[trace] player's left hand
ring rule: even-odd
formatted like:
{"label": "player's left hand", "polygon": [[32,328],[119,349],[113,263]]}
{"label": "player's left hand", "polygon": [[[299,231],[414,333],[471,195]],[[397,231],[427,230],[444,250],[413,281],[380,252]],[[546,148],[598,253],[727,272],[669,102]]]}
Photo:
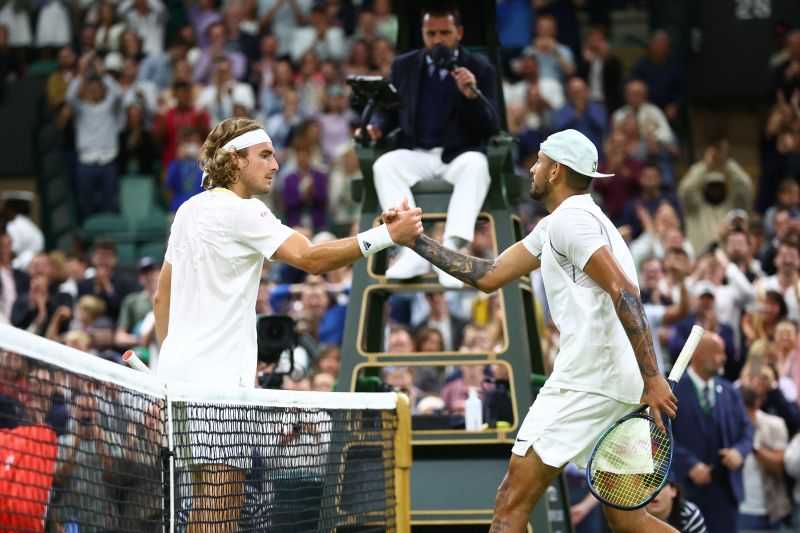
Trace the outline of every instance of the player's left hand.
{"label": "player's left hand", "polygon": [[724,448],[719,450],[719,454],[723,465],[730,470],[737,470],[743,463],[743,459],[741,453],[737,449],[733,448]]}
{"label": "player's left hand", "polygon": [[645,379],[644,393],[641,402],[650,406],[650,414],[653,418],[657,426],[663,431],[665,430],[662,418],[663,414],[673,418],[677,415],[677,400],[665,378],[661,374]]}
{"label": "player's left hand", "polygon": [[464,96],[470,99],[477,98],[477,94],[471,88],[476,86],[476,78],[471,71],[464,67],[458,67],[451,71],[459,90]]}

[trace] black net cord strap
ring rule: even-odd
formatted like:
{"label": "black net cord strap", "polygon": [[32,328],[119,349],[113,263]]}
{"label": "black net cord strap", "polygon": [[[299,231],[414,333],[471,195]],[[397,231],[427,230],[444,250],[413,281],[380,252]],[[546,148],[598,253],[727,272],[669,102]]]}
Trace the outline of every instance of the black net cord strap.
{"label": "black net cord strap", "polygon": [[395,442],[398,426],[394,395],[369,394],[370,405],[365,409],[363,395],[308,393],[257,390],[241,391],[234,398],[227,394],[212,399],[206,390],[203,395],[183,394],[170,390],[175,469],[176,531],[255,532],[396,531]]}
{"label": "black net cord strap", "polygon": [[0,325],[0,466],[0,531],[86,533],[100,532],[331,531],[397,531],[395,475],[398,420],[395,394],[306,393],[239,389],[198,394],[188,385],[164,384],[152,377],[4,325]]}

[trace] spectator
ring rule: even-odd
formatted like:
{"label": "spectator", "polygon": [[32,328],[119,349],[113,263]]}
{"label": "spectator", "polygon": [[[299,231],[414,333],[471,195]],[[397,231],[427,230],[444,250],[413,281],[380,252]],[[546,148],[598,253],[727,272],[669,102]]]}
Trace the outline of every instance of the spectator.
{"label": "spectator", "polygon": [[178,58],[174,64],[174,70],[171,64],[168,67],[170,71],[170,76],[173,81],[168,87],[162,90],[159,100],[159,113],[163,114],[177,105],[177,99],[173,87],[175,83],[186,83],[190,88],[190,101],[192,105],[196,104],[198,98],[205,86],[193,82],[192,68],[189,62],[184,58]]}
{"label": "spectator", "polygon": [[123,95],[123,104],[126,108],[134,103],[142,107],[148,122],[149,126],[152,122],[152,117],[156,112],[158,108],[157,100],[158,96],[158,88],[154,83],[149,81],[140,79],[139,74],[139,63],[132,59],[126,59],[122,64],[121,74],[118,78],[118,82]]}
{"label": "spectator", "polygon": [[709,533],[702,512],[695,504],[682,497],[680,484],[676,482],[674,476],[670,474],[670,479],[666,486],[662,489],[646,507],[648,512],[677,529],[679,533]]}
{"label": "spectator", "polygon": [[353,181],[362,178],[358,157],[353,145],[349,142],[338,147],[334,155],[334,160],[328,186],[328,196],[329,200],[328,209],[331,222],[335,227],[334,232],[339,228],[346,228],[347,233],[358,218],[359,204],[354,200],[351,188]]}
{"label": "spectator", "polygon": [[226,49],[227,37],[225,25],[221,22],[215,22],[209,26],[207,31],[209,42],[208,47],[200,53],[200,55],[194,63],[194,81],[205,84],[216,82],[218,65],[226,58],[231,79],[240,80],[246,79],[247,59],[240,51]]}
{"label": "spectator", "polygon": [[382,367],[382,377],[385,384],[389,386],[393,390],[406,394],[409,398],[412,414],[416,414],[416,405],[423,395],[422,393],[414,384],[415,371],[413,367],[391,366]]}
{"label": "spectator", "polygon": [[378,33],[392,44],[396,43],[398,34],[399,26],[397,16],[392,13],[392,4],[391,0],[375,0],[372,5],[372,8]]}
{"label": "spectator", "polygon": [[[520,151],[523,156],[535,150],[538,154],[538,145],[552,132],[553,114],[550,106],[541,94],[539,86],[531,85],[528,89],[527,97],[522,107],[507,107],[507,117],[509,132],[517,136],[520,140],[521,147]],[[531,147],[530,151],[527,147]]]}
{"label": "spectator", "polygon": [[725,360],[724,344],[721,338],[713,333],[706,333],[700,341],[689,368],[674,390],[681,407],[673,425],[675,444],[673,467],[679,482],[686,491],[687,498],[696,503],[703,513],[710,533],[725,533],[738,531],[738,507],[744,496],[742,465],[753,446],[753,430],[739,394],[730,383],[717,375]]}
{"label": "spectator", "polygon": [[[601,196],[604,210],[611,220],[620,225],[624,224],[623,217],[625,207],[634,197],[639,181],[644,159],[641,153],[641,144],[640,139],[632,138],[623,126],[624,123],[615,125],[605,144],[605,160],[599,164],[602,172],[615,174],[615,179],[599,181],[593,185],[593,190]],[[635,130],[636,124],[632,117],[628,122]],[[631,238],[629,229],[627,239]]]}
{"label": "spectator", "polygon": [[530,87],[537,86],[542,99],[547,103],[550,109],[559,109],[565,104],[563,85],[559,80],[540,76],[538,57],[532,49],[526,48],[519,59],[512,61],[511,70],[521,79],[513,84],[504,81],[503,88],[505,101],[507,108],[515,108],[523,106],[528,98]]}
{"label": "spectator", "polygon": [[612,122],[616,124],[621,122],[628,116],[635,117],[640,131],[647,135],[652,135],[662,148],[668,151],[674,151],[676,142],[674,134],[664,113],[655,105],[648,100],[648,88],[641,80],[631,80],[625,86],[625,105],[615,111],[612,116]]}
{"label": "spectator", "polygon": [[395,57],[395,50],[393,45],[388,39],[382,38],[377,38],[372,43],[371,47],[370,60],[372,68],[370,73],[387,78],[391,75],[391,66]]}
{"label": "spectator", "polygon": [[70,82],[66,99],[75,118],[75,127],[77,140],[78,164],[76,172],[79,212],[82,219],[103,211],[116,211],[118,204],[118,175],[115,160],[119,152],[118,135],[121,124],[121,93],[118,84],[109,76],[103,74],[94,61],[94,54],[82,57],[78,77]]}
{"label": "spectator", "polygon": [[12,264],[13,254],[13,245],[11,237],[7,232],[1,232],[0,238],[0,322],[7,323],[11,321],[13,307],[18,295],[22,294],[28,281],[27,276],[24,271],[14,268]]}
{"label": "spectator", "polygon": [[753,200],[753,186],[750,178],[736,161],[729,157],[727,140],[722,140],[707,146],[703,160],[692,165],[680,184],[678,193],[683,205],[686,219],[687,237],[697,251],[702,251],[716,239],[718,230],[729,212],[734,208],[749,210]]}
{"label": "spectator", "polygon": [[795,29],[786,34],[786,53],[784,58],[774,67],[772,84],[774,92],[779,91],[787,101],[794,91],[800,87],[800,29]]}
{"label": "spectator", "polygon": [[191,128],[187,128],[181,132],[181,139],[178,151],[178,158],[170,162],[166,172],[165,184],[170,197],[170,212],[175,213],[181,204],[196,194],[202,192],[202,170],[199,165],[198,160],[202,140],[197,130]]}
{"label": "spectator", "polygon": [[313,0],[257,0],[257,12],[262,33],[270,32],[276,35],[280,46],[279,55],[289,54],[293,34],[296,28],[307,23],[309,13],[313,4]]}
{"label": "spectator", "polygon": [[325,372],[318,372],[311,375],[311,390],[322,392],[333,392],[336,381],[335,377]]}
{"label": "spectator", "polygon": [[139,284],[143,287],[141,291],[130,293],[122,302],[119,318],[114,335],[114,345],[123,350],[146,344],[143,333],[142,327],[147,315],[151,313],[153,308],[153,300],[157,286],[160,269],[160,265],[150,257],[144,257],[139,260]]}
{"label": "spectator", "polygon": [[775,257],[782,243],[787,242],[793,242],[797,244],[800,240],[800,233],[797,232],[800,225],[797,220],[793,220],[788,209],[779,208],[775,213],[774,222],[774,226],[775,232],[773,237],[761,245],[759,252],[762,269],[765,274],[771,275],[776,274]]}
{"label": "spectator", "polygon": [[636,211],[644,231],[630,245],[631,254],[636,264],[640,264],[645,258],[653,256],[663,258],[667,249],[672,248],[682,248],[691,260],[694,256],[694,249],[689,242],[685,240],[680,230],[680,220],[673,206],[667,201],[662,201],[655,212],[655,216],[651,217],[648,211],[643,207],[639,207]]}
{"label": "spectator", "polygon": [[[739,379],[746,383],[754,384],[763,398],[760,409],[766,413],[781,418],[787,428],[790,437],[800,430],[800,407],[795,400],[789,400],[784,393],[784,389],[781,385],[781,380],[774,378],[780,374],[777,364],[778,357],[769,339],[761,338],[752,343],[747,354],[747,360],[750,365],[760,365],[770,372],[748,382],[742,378],[743,372],[739,372]],[[783,384],[788,385],[784,380]],[[770,379],[765,379],[766,375]]]}
{"label": "spectator", "polygon": [[[713,333],[720,338],[724,348],[725,354],[724,365],[729,361],[738,361],[732,328],[729,324],[721,322],[717,314],[715,302],[716,289],[712,283],[707,281],[695,282],[692,288],[695,298],[692,308],[692,313],[684,319],[677,323],[669,340],[669,350],[674,362],[685,342],[693,325],[698,324],[708,332]],[[726,370],[726,375],[730,375]]]}
{"label": "spectator", "polygon": [[256,60],[259,55],[259,43],[257,30],[249,28],[245,20],[245,4],[241,1],[233,1],[226,4],[223,16],[223,21],[225,25],[227,38],[227,44],[226,48],[235,50],[245,55],[248,65]]}
{"label": "spectator", "polygon": [[322,147],[325,158],[333,161],[337,148],[351,139],[351,124],[356,118],[349,105],[348,96],[343,85],[331,85],[327,90],[323,112],[318,118],[322,131]]}
{"label": "spectator", "polygon": [[239,82],[234,79],[231,61],[225,57],[219,57],[215,62],[212,83],[200,93],[197,103],[198,107],[206,109],[211,118],[212,127],[227,118],[234,116],[234,109],[237,104],[242,105],[251,110],[255,104],[255,99],[251,85]]}
{"label": "spectator", "polygon": [[416,331],[415,338],[416,352],[441,352],[445,351],[444,336],[443,338],[442,332],[435,328],[426,326],[420,328]]}
{"label": "spectator", "polygon": [[[375,186],[382,206],[396,205],[404,196],[414,203],[411,187],[421,180],[439,177],[453,185],[444,235],[444,246],[456,250],[473,239],[475,223],[490,183],[488,161],[484,152],[487,141],[496,130],[495,116],[497,107],[493,67],[480,57],[469,53],[460,44],[463,32],[457,10],[425,11],[422,18],[424,48],[400,56],[393,62],[391,81],[397,88],[404,105],[400,109],[400,149],[385,153],[374,162]],[[387,279],[409,279],[429,272],[430,264],[408,248],[402,248],[396,261],[386,272]],[[421,70],[417,67],[432,48],[438,45],[446,47],[449,53],[458,53],[460,66],[451,73],[432,64]],[[376,138],[393,129],[388,116],[380,125],[369,128],[370,135]],[[439,270],[439,283],[449,287],[461,287],[463,283]],[[468,86],[475,82],[491,104],[487,107]]]}
{"label": "spectator", "polygon": [[538,60],[541,77],[554,79],[562,83],[575,73],[575,66],[573,54],[569,47],[557,41],[557,26],[556,19],[550,15],[537,16],[536,23],[536,31],[532,47],[533,52]]}
{"label": "spectator", "polygon": [[[647,277],[654,278],[643,284],[643,292],[644,311],[651,328],[655,334],[653,339],[655,352],[659,368],[664,374],[671,366],[668,353],[665,348],[666,342],[669,337],[670,327],[677,322],[685,318],[689,311],[689,295],[685,281],[689,273],[689,263],[687,255],[673,253],[665,263],[670,270],[670,274],[675,281],[678,289],[678,298],[672,304],[672,298],[660,297],[660,289],[658,285],[658,279],[659,271],[655,276],[651,275]],[[660,264],[657,259],[650,259],[647,263],[660,270]],[[649,296],[648,302],[644,296]],[[649,294],[644,294],[646,289]],[[647,272],[646,267],[642,268]]]}
{"label": "spectator", "polygon": [[[590,100],[588,87],[583,79],[576,76],[569,80],[567,87],[567,96],[568,102],[554,113],[553,120],[553,127],[556,131],[568,129],[574,129],[584,134],[598,147],[602,147],[607,127],[607,112],[601,103]],[[604,154],[600,152],[600,160],[604,159]]]}
{"label": "spectator", "polygon": [[175,106],[157,118],[155,127],[156,137],[163,144],[162,163],[162,168],[168,168],[171,161],[176,158],[179,142],[179,134],[185,129],[193,129],[199,132],[201,137],[205,136],[209,129],[209,114],[204,110],[195,106],[192,94],[192,86],[184,81],[176,81],[173,86],[173,92],[176,102]]}
{"label": "spectator", "polygon": [[800,279],[800,251],[795,243],[786,241],[780,245],[775,258],[776,274],[760,279],[756,284],[758,291],[763,295],[768,291],[777,291],[783,298],[788,314],[788,318],[796,322],[800,320],[800,299],[798,294]]}
{"label": "spectator", "polygon": [[624,206],[622,220],[631,230],[631,236],[636,239],[643,229],[638,212],[639,207],[643,208],[653,217],[660,205],[665,201],[671,205],[680,219],[681,217],[680,203],[674,192],[668,191],[664,185],[660,169],[658,165],[648,162],[641,167],[638,180],[638,193],[627,201]]}
{"label": "spectator", "polygon": [[779,183],[777,193],[777,204],[769,207],[764,214],[764,228],[765,234],[769,237],[775,236],[775,218],[778,212],[783,209],[788,210],[790,218],[795,219],[800,218],[800,184],[794,179],[790,178],[786,178]]}
{"label": "spectator", "polygon": [[295,87],[300,97],[300,107],[304,114],[309,115],[315,115],[321,111],[323,97],[325,92],[325,87],[327,83],[323,75],[318,56],[314,50],[310,50],[301,57],[294,82]]}
{"label": "spectator", "polygon": [[123,0],[119,6],[118,11],[128,25],[136,31],[142,40],[142,49],[146,55],[158,55],[164,52],[164,35],[167,15],[164,4],[159,0]]}
{"label": "spectator", "polygon": [[682,69],[677,63],[672,56],[670,38],[666,31],[658,30],[653,33],[650,39],[647,52],[634,66],[632,70],[632,77],[641,80],[646,84],[650,100],[662,110],[669,121],[674,123],[677,118],[683,95]]}
{"label": "spectator", "polygon": [[[120,53],[124,59],[133,59],[137,61],[141,61],[145,59],[147,55],[143,49],[143,41],[141,36],[134,30],[127,27],[120,37]],[[94,42],[94,36],[92,39],[92,45]]]}
{"label": "spectator", "polygon": [[100,240],[95,242],[91,262],[95,271],[93,277],[78,282],[78,292],[80,296],[90,294],[96,296],[105,302],[107,314],[115,324],[118,319],[121,305],[125,297],[136,289],[135,285],[116,270],[118,259],[114,241]]}
{"label": "spectator", "polygon": [[273,78],[269,84],[262,84],[260,91],[259,98],[260,105],[265,123],[272,116],[282,111],[284,107],[284,99],[287,92],[294,91],[295,86],[294,79],[294,72],[290,61],[286,58],[276,59]]}
{"label": "spectator", "polygon": [[774,358],[774,365],[777,371],[779,387],[788,401],[796,401],[800,398],[798,394],[800,390],[800,347],[798,343],[797,323],[789,320],[783,320],[776,325],[775,340],[771,353]]}
{"label": "spectator", "polygon": [[34,199],[34,194],[27,191],[9,191],[1,195],[4,201],[2,209],[2,219],[5,223],[5,230],[11,239],[14,258],[12,262],[13,267],[22,270],[26,269],[32,258],[37,254],[42,252],[44,248],[44,236],[41,230],[31,219],[31,210]]}
{"label": "spectator", "polygon": [[119,50],[120,46],[120,38],[126,26],[117,18],[115,3],[110,0],[102,0],[97,6],[97,27],[95,35],[95,49],[101,53],[115,52]]}
{"label": "spectator", "polygon": [[478,364],[460,365],[460,376],[446,383],[441,390],[441,397],[445,404],[446,411],[450,414],[463,415],[465,410],[465,404],[468,397],[470,389],[476,389],[480,398],[483,399],[485,395],[482,384],[484,380],[484,370],[483,365]]}
{"label": "spectator", "polygon": [[154,138],[146,123],[146,112],[143,106],[133,103],[127,106],[125,127],[121,133],[119,142],[120,150],[116,165],[123,173],[138,173],[152,175],[155,170],[154,163],[157,159],[157,150]]}
{"label": "spectator", "polygon": [[264,35],[259,42],[258,58],[252,62],[250,70],[250,82],[257,88],[261,87],[268,88],[274,83],[276,66],[278,62],[278,58],[277,54],[278,48],[278,42],[274,35]]}
{"label": "spectator", "polygon": [[422,316],[418,322],[417,327],[424,327],[436,329],[442,334],[444,349],[447,351],[456,351],[460,349],[464,340],[464,329],[467,324],[465,321],[453,315],[450,311],[445,293],[441,292],[425,292],[425,302],[427,305],[427,312]]}
{"label": "spectator", "polygon": [[59,0],[49,0],[42,4],[39,10],[36,27],[36,33],[35,40],[37,48],[44,49],[57,49],[69,45],[72,39],[72,30],[68,8]]}
{"label": "spectator", "polygon": [[288,147],[291,131],[299,126],[303,119],[299,109],[300,101],[296,92],[290,90],[284,93],[282,99],[282,110],[266,119],[266,126],[269,131],[275,147],[280,149]]}
{"label": "spectator", "polygon": [[295,150],[297,169],[286,176],[283,189],[283,202],[286,213],[286,224],[291,227],[298,226],[312,228],[315,233],[327,227],[327,209],[328,203],[327,188],[328,176],[320,170],[312,166],[310,153],[307,148],[303,147]]}
{"label": "spectator", "polygon": [[204,49],[209,46],[209,34],[208,29],[213,25],[222,21],[222,15],[215,9],[214,0],[197,0],[188,2],[188,14],[194,33],[197,37],[197,44],[199,48]]}
{"label": "spectator", "polygon": [[48,325],[57,307],[57,302],[51,297],[48,285],[49,281],[47,275],[38,274],[31,277],[27,294],[18,294],[11,312],[11,325],[28,331],[37,335],[44,336]]}
{"label": "spectator", "polygon": [[48,106],[51,112],[58,112],[65,102],[68,86],[70,82],[76,74],[76,57],[72,48],[68,46],[64,46],[58,53],[58,69],[48,77],[47,86],[47,96]]}
{"label": "spectator", "polygon": [[113,326],[106,312],[107,307],[104,301],[94,295],[84,295],[79,298],[76,306],[74,316],[71,308],[63,305],[57,308],[46,331],[47,338],[56,341],[63,339],[63,334],[72,331],[80,331],[89,335],[90,341],[89,351],[99,353],[104,350],[111,349],[113,344]]}
{"label": "spectator", "polygon": [[0,9],[0,28],[0,47],[8,46],[15,51],[18,59],[24,62],[25,56],[25,49],[30,47],[33,43],[33,38],[31,30],[31,24],[28,11],[24,3],[11,2],[7,2]]}
{"label": "spectator", "polygon": [[752,454],[746,455],[743,469],[744,497],[739,506],[739,525],[744,530],[776,530],[791,513],[791,501],[789,500],[783,474],[784,466],[783,455],[788,443],[788,433],[786,425],[781,418],[766,413],[760,409],[765,399],[766,393],[775,381],[775,376],[769,367],[752,362],[743,369],[740,392],[747,414],[754,429]]}
{"label": "spectator", "polygon": [[583,51],[583,60],[579,65],[579,74],[588,84],[590,98],[594,101],[603,103],[605,109],[608,113],[621,107],[624,102],[622,92],[623,66],[619,58],[612,52],[606,36],[600,28],[595,28],[590,30],[586,36]]}
{"label": "spectator", "polygon": [[412,334],[406,326],[394,325],[389,328],[389,331],[386,348],[386,352],[390,354],[409,354],[415,352],[415,346]]}
{"label": "spectator", "polygon": [[297,28],[292,35],[290,47],[290,54],[292,59],[296,64],[308,51],[313,50],[319,59],[324,61],[329,59],[340,61],[344,59],[347,51],[344,32],[341,27],[331,26],[325,12],[324,4],[316,3],[311,9],[308,26]]}

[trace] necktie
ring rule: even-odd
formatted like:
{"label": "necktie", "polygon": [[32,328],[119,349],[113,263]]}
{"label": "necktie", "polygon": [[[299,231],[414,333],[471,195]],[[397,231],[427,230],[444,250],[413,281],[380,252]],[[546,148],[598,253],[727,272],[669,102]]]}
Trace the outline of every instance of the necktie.
{"label": "necktie", "polygon": [[712,407],[711,386],[707,382],[703,388],[703,400],[704,405],[703,407],[705,412],[708,413],[711,411]]}

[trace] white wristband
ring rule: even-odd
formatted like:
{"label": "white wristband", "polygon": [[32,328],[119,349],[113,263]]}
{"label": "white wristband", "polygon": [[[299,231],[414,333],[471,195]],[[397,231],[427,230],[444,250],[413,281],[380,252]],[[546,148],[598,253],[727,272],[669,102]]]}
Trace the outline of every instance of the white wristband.
{"label": "white wristband", "polygon": [[381,225],[370,229],[358,234],[356,238],[363,256],[368,257],[378,252],[395,244],[392,239],[385,223]]}

